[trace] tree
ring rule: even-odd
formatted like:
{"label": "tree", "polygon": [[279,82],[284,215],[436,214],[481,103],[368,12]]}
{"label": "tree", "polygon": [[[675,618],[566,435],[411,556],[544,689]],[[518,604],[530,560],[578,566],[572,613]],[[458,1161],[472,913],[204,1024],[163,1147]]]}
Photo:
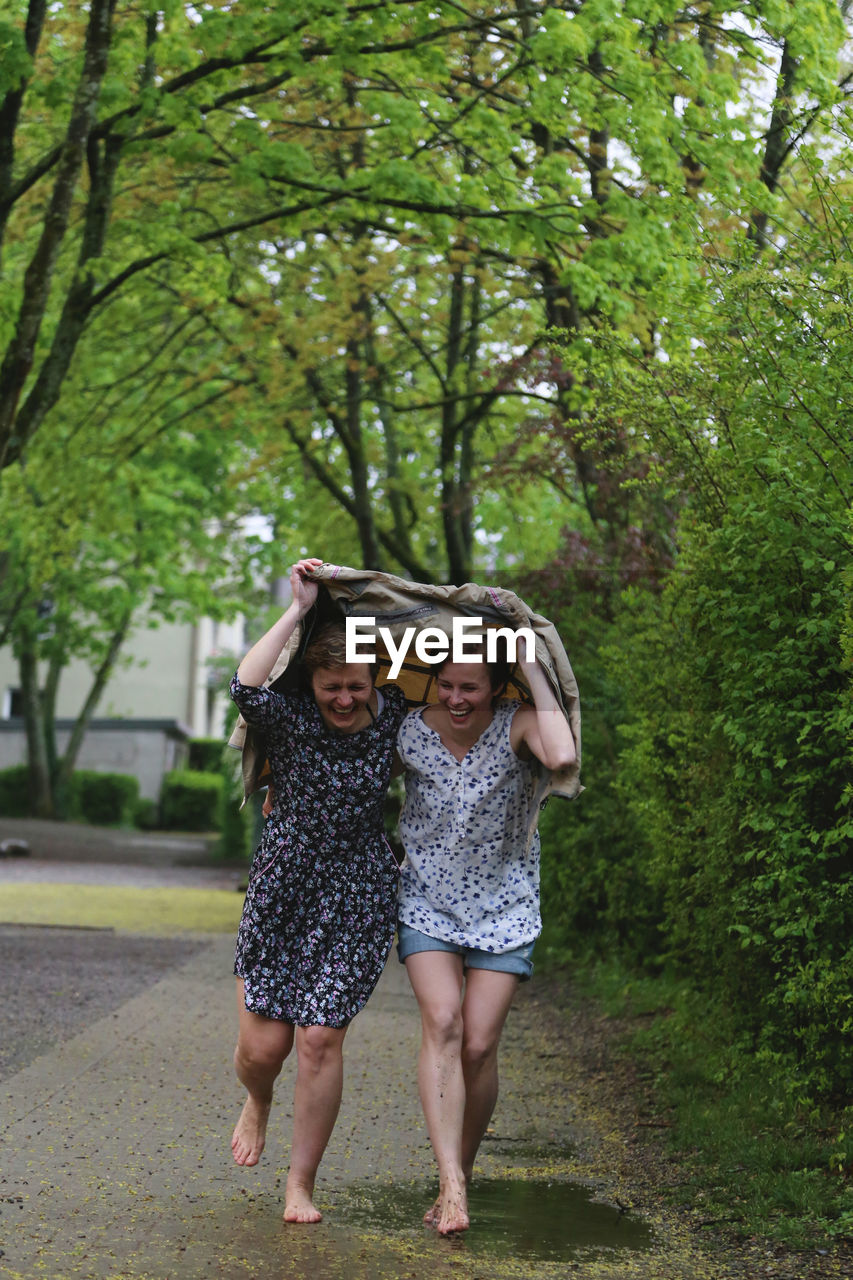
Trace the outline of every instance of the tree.
{"label": "tree", "polygon": [[[443,546],[450,578],[470,576],[474,553],[475,499],[500,521],[494,481],[506,471],[488,460],[527,441],[525,456],[556,433],[571,442],[572,477],[562,484],[568,522],[584,522],[594,490],[603,495],[607,479],[583,448],[583,425],[577,420],[571,368],[549,378],[546,397],[537,375],[550,363],[543,350],[546,333],[556,325],[579,334],[612,316],[638,333],[651,352],[670,283],[687,267],[688,251],[674,261],[666,256],[695,225],[697,192],[704,183],[709,224],[716,225],[713,196],[733,196],[729,165],[757,203],[764,191],[753,149],[722,138],[700,181],[671,138],[693,146],[699,119],[722,109],[736,82],[726,78],[739,54],[739,74],[756,46],[740,32],[720,30],[711,38],[699,14],[694,30],[672,29],[670,58],[660,58],[661,30],[626,43],[612,68],[601,57],[579,61],[578,50],[592,39],[581,10],[564,61],[553,60],[554,40],[565,39],[567,18],[548,9],[543,28],[528,27],[522,52],[498,49],[489,70],[501,66],[500,92],[493,92],[466,44],[464,85],[476,83],[480,96],[469,100],[458,87],[450,111],[422,85],[417,109],[399,88],[362,76],[333,96],[325,85],[320,108],[294,126],[304,156],[310,138],[314,189],[359,199],[350,223],[329,224],[278,242],[276,302],[266,313],[280,331],[293,292],[302,340],[282,342],[286,363],[303,365],[313,337],[322,375],[309,363],[308,384],[295,394],[306,423],[300,433],[288,414],[278,456],[286,459],[295,444],[306,467],[357,527],[366,564],[390,553],[406,571],[423,575],[423,555],[414,559],[400,511],[408,511],[412,528],[424,528],[424,473],[435,478],[427,490],[444,524],[440,540],[430,528],[427,561]],[[681,74],[699,47],[716,95],[698,102],[689,126],[683,123],[671,99],[651,92],[642,77],[645,66]],[[609,131],[576,122],[573,139],[589,132],[588,151],[566,140],[566,106],[578,100],[614,121]],[[407,483],[401,474],[396,436],[415,410],[419,417],[407,436],[418,441],[422,475]],[[447,227],[435,176],[477,197],[478,210],[463,209]],[[829,21],[807,71],[825,96],[836,27]],[[419,183],[410,160],[433,150],[424,139],[434,116],[442,122],[442,148]],[[537,473],[526,462],[515,470],[533,482],[519,491],[518,507],[541,502]],[[506,121],[523,100],[526,114],[516,149]],[[535,123],[554,119],[554,84],[562,83],[560,133]],[[535,64],[546,89],[526,79],[532,49],[548,56]],[[320,329],[304,323],[313,291],[323,316]],[[377,265],[394,253],[399,260],[395,279]],[[365,482],[364,438],[373,443],[369,485]],[[426,294],[411,286],[419,271],[431,284]],[[377,202],[372,174],[381,174],[385,197]],[[533,198],[540,216],[522,216],[523,203]],[[614,175],[606,162],[609,152],[624,158]],[[276,396],[294,402],[278,380]],[[358,299],[346,285],[358,278]],[[272,440],[264,464],[277,455]],[[539,554],[552,548],[540,537]]]}
{"label": "tree", "polygon": [[[236,444],[213,430],[191,432],[181,425],[180,390],[192,399],[193,387],[179,367],[161,389],[170,406],[169,429],[152,431],[149,415],[162,345],[155,332],[126,358],[131,374],[140,360],[149,375],[139,394],[124,396],[127,368],[106,368],[95,352],[79,369],[81,383],[74,398],[80,415],[68,422],[60,415],[31,443],[27,466],[9,466],[0,497],[0,520],[7,531],[0,598],[0,613],[5,616],[3,639],[11,643],[19,665],[33,805],[40,816],[66,816],[71,777],[86,729],[131,629],[200,616],[226,617],[258,601],[257,550],[240,528],[241,501],[230,490]],[[64,752],[58,753],[55,735],[55,706],[63,672],[72,658],[86,660],[93,676]]]}
{"label": "tree", "polygon": [[[0,390],[0,461],[18,458],[59,401],[83,331],[96,326],[109,339],[113,301],[159,279],[177,306],[216,308],[229,296],[257,324],[257,287],[233,288],[233,260],[269,270],[259,238],[267,235],[286,252],[347,237],[356,252],[395,250],[403,263],[424,258],[424,244],[447,273],[445,328],[412,352],[425,371],[435,359],[416,433],[430,470],[437,529],[421,541],[454,578],[470,574],[476,534],[475,495],[510,395],[535,391],[495,370],[500,333],[482,311],[503,281],[524,334],[513,355],[553,324],[578,331],[609,316],[651,335],[656,324],[649,289],[678,275],[680,238],[691,231],[703,198],[744,199],[763,209],[755,162],[757,119],[751,107],[731,124],[728,106],[746,100],[768,39],[788,42],[783,84],[790,88],[793,65],[814,106],[828,94],[841,29],[824,0],[798,5],[796,28],[776,5],[757,5],[752,30],[733,20],[740,5],[653,6],[537,3],[461,10],[454,4],[370,5],[313,2],[286,9],[255,4],[138,10],[104,2],[88,11],[49,10],[34,0],[25,20],[6,28],[12,56],[1,112],[0,190],[7,272],[20,291],[9,295]],[[364,277],[347,340],[360,349],[368,340],[357,328],[373,317],[374,362],[366,349],[349,357],[333,402],[347,409],[334,431],[342,465],[319,470],[313,431],[329,428],[329,375],[300,391],[317,420],[308,434],[284,431],[277,457],[286,462],[294,450],[355,526],[366,562],[389,556],[411,571],[427,567],[412,540],[409,500],[420,486],[400,480],[394,435],[404,371],[387,362],[384,303]],[[294,424],[289,404],[267,404],[281,422]],[[71,100],[77,104],[64,118],[55,104]],[[267,440],[260,449],[269,464],[276,456]],[[373,500],[376,489],[386,501],[387,518]],[[219,327],[234,320],[226,305]]]}

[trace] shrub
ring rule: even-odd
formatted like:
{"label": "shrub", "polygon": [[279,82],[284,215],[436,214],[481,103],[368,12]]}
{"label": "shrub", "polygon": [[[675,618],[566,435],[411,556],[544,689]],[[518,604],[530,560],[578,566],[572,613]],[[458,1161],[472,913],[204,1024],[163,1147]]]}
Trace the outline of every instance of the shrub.
{"label": "shrub", "polygon": [[656,966],[662,950],[660,900],[647,872],[648,849],[631,811],[617,801],[615,790],[618,778],[616,755],[622,743],[617,729],[624,710],[602,667],[602,660],[596,652],[588,652],[580,665],[581,701],[583,712],[582,777],[590,786],[573,802],[551,797],[539,819],[542,845],[541,886],[545,946],[564,958],[607,956],[616,950],[643,968]]}
{"label": "shrub", "polygon": [[27,817],[30,811],[29,770],[26,763],[0,770],[0,815],[7,817]]}
{"label": "shrub", "polygon": [[155,830],[159,824],[159,811],[157,803],[149,798],[140,798],[134,806],[133,823],[136,828],[147,831]]}
{"label": "shrub", "polygon": [[[218,765],[224,780],[222,828],[218,851],[225,859],[249,860],[260,839],[263,826],[263,819],[260,813],[262,800],[257,794],[249,798],[245,806],[241,807],[244,793],[240,753],[223,745],[223,741],[217,740],[219,748]],[[228,741],[237,719],[238,712],[233,707],[231,719],[225,730],[224,741]]]}
{"label": "shrub", "polygon": [[[853,390],[853,309],[844,254],[804,240],[783,271],[748,260],[717,271],[698,307],[685,295],[670,311],[666,360],[639,361],[636,347],[600,336],[593,370],[599,415],[585,431],[627,428],[648,454],[648,482],[679,491],[675,566],[658,594],[635,588],[619,595],[597,651],[605,665],[592,682],[581,670],[582,692],[617,691],[604,701],[612,767],[601,771],[593,732],[583,772],[602,800],[581,798],[578,814],[597,818],[585,831],[546,811],[543,836],[551,822],[565,858],[554,865],[543,858],[543,898],[547,914],[553,897],[564,933],[587,933],[636,967],[645,929],[622,929],[627,907],[637,900],[652,950],[699,994],[706,1022],[729,1018],[731,1066],[763,1062],[801,1103],[848,1098],[853,1087],[853,888],[848,861],[853,822],[850,758],[853,718],[849,552],[851,469],[847,407]],[[633,852],[617,834],[614,859],[599,838],[623,821]],[[839,201],[830,226],[853,232],[848,207]],[[600,512],[609,495],[600,482],[594,496]]]}
{"label": "shrub", "polygon": [[[564,641],[579,687],[583,721],[581,778],[587,788],[574,802],[552,797],[540,817],[543,936],[538,950],[543,959],[575,961],[617,953],[644,968],[657,966],[662,950],[660,899],[646,872],[649,852],[633,814],[617,801],[618,759],[623,743],[619,728],[627,714],[621,682],[612,676],[601,649],[616,632],[613,614],[619,574],[592,574],[574,562],[574,548],[568,544],[550,572],[521,574],[512,584],[531,607],[550,618]],[[615,544],[614,555],[625,551]]]}
{"label": "shrub", "polygon": [[233,750],[223,750],[221,743],[219,761],[223,779],[223,800],[221,834],[218,851],[226,859],[245,860],[250,857],[256,842],[257,808],[257,797],[250,797],[245,806],[241,807],[243,799],[243,787],[240,755]]}
{"label": "shrub", "polygon": [[217,773],[223,768],[223,759],[225,748],[221,738],[206,737],[191,739],[188,744],[188,768],[192,771]]}
{"label": "shrub", "polygon": [[79,770],[73,774],[71,786],[71,811],[74,818],[97,825],[117,826],[131,823],[139,796],[139,784],[136,776],[92,770]]}
{"label": "shrub", "polygon": [[743,1047],[777,1064],[789,1059],[791,1087],[803,1096],[845,1095],[853,1085],[850,1053],[853,890],[846,867],[852,823],[845,788],[849,773],[850,710],[839,642],[845,587],[829,553],[836,532],[799,474],[803,510],[790,511],[778,493],[761,503],[729,486],[728,509],[718,521],[685,529],[681,565],[659,600],[647,596],[626,602],[620,645],[612,644],[611,658],[628,706],[615,793],[643,838],[646,876],[662,906],[665,955],[713,1001],[732,1013],[740,1027]]}
{"label": "shrub", "polygon": [[224,784],[224,778],[220,773],[184,770],[174,770],[164,776],[161,797],[162,825],[167,829],[191,831],[216,831],[221,827]]}
{"label": "shrub", "polygon": [[[776,298],[777,282],[771,275],[739,280],[714,322],[721,326],[686,365],[656,372],[680,389],[679,420],[687,444],[682,467],[701,465],[689,510],[681,520],[679,565],[659,599],[628,598],[611,649],[611,669],[626,705],[616,788],[651,854],[645,869],[663,907],[666,953],[714,1005],[731,1011],[741,1033],[736,1051],[784,1068],[792,1092],[802,1100],[847,1097],[852,1087],[853,883],[848,872],[852,828],[849,759],[853,712],[844,637],[849,626],[847,498],[852,481],[843,406],[850,399],[850,309],[827,309],[809,281],[787,276],[784,304]],[[742,334],[754,333],[745,360]]]}

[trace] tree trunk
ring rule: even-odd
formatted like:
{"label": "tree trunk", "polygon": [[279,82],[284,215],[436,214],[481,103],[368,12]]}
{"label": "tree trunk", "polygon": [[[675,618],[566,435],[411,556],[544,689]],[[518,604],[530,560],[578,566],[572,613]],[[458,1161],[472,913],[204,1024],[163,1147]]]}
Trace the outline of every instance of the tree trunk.
{"label": "tree trunk", "polygon": [[102,82],[106,71],[111,41],[114,0],[92,0],[87,31],[85,56],[65,138],[57,166],[55,183],[44,218],[42,232],[25,276],[22,302],[14,333],[0,371],[0,470],[10,463],[10,448],[20,448],[16,438],[16,417],[19,398],[33,365],[35,349],[50,296],[55,266],[65,237],[91,131],[95,123]]}
{"label": "tree trunk", "polygon": [[[22,79],[20,83],[6,93],[0,102],[0,247],[2,247],[6,225],[13,205],[11,194],[13,182],[15,155],[15,134],[26,87],[26,80]],[[25,44],[30,57],[34,57],[39,43],[47,8],[47,0],[30,0],[25,26]]]}
{"label": "tree trunk", "polygon": [[451,294],[446,353],[445,392],[441,413],[442,417],[440,451],[442,518],[450,582],[461,586],[470,576],[470,565],[464,533],[463,506],[466,499],[460,488],[457,464],[458,437],[459,433],[457,400],[453,393],[455,373],[461,359],[465,292],[464,269],[461,265],[454,271],[451,283]]}
{"label": "tree trunk", "polygon": [[43,818],[56,817],[53,790],[38,681],[38,667],[35,644],[29,636],[19,641],[18,656],[27,747],[27,760],[29,768],[30,810],[33,816]]}
{"label": "tree trunk", "polygon": [[[789,41],[785,40],[783,47],[770,124],[765,139],[765,149],[760,168],[760,179],[770,193],[774,193],[778,187],[782,171],[789,153],[790,136],[794,126],[794,116],[792,102],[797,80],[798,63],[791,53]],[[756,210],[753,214],[748,236],[759,252],[767,246],[769,217],[766,210]]]}
{"label": "tree trunk", "polygon": [[[65,663],[62,656],[64,648],[59,635],[54,643],[39,701],[47,765],[51,780],[54,817],[65,820],[68,816],[67,796],[58,776],[58,755],[56,739],[56,703],[61,676]],[[58,620],[55,625],[58,631],[63,627]]]}
{"label": "tree trunk", "polygon": [[111,638],[105,655],[95,674],[90,690],[73,726],[66,748],[59,762],[57,781],[57,794],[66,798],[70,791],[71,780],[85,735],[119,655],[129,630],[133,615],[133,607],[128,607]]}
{"label": "tree trunk", "polygon": [[90,187],[76,278],[68,292],[49,352],[43,361],[34,385],[27,395],[17,415],[14,445],[10,445],[6,463],[16,461],[26,443],[37,431],[47,414],[57,403],[75,351],[89,319],[94,291],[94,280],[88,265],[91,260],[99,257],[103,251],[112,203],[114,182],[123,144],[121,139],[108,137],[102,151],[96,141],[91,142],[88,151]]}

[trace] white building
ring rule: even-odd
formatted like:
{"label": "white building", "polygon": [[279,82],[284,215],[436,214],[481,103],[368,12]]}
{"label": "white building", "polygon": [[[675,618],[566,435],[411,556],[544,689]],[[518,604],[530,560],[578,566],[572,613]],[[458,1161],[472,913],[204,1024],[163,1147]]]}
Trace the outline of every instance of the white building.
{"label": "white building", "polygon": [[[163,624],[155,629],[139,629],[129,639],[108,682],[78,758],[77,767],[136,774],[142,797],[157,799],[163,774],[185,761],[187,740],[198,737],[224,737],[231,705],[227,683],[246,647],[243,618],[229,624],[203,618],[195,624]],[[0,769],[25,762],[26,752],[17,664],[9,648],[0,649]],[[56,705],[58,747],[61,752],[93,679],[87,664],[73,659],[62,674]]]}

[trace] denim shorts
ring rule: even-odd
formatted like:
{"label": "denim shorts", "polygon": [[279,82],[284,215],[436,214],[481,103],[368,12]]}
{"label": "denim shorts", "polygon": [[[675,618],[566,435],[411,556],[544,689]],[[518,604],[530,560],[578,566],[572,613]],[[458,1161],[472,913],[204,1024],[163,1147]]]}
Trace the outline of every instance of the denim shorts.
{"label": "denim shorts", "polygon": [[397,952],[401,963],[409,956],[419,952],[440,951],[461,955],[465,968],[474,968],[514,974],[524,981],[528,981],[533,971],[532,957],[534,946],[533,941],[503,953],[494,953],[431,937],[402,922],[398,922]]}

